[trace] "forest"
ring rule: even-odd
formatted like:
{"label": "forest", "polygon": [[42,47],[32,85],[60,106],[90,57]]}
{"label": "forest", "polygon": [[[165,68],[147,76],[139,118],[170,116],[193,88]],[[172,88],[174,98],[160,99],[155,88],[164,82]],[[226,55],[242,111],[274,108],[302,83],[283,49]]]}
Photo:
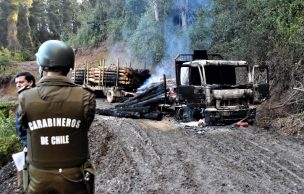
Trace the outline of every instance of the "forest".
{"label": "forest", "polygon": [[[168,60],[172,60],[178,53],[192,53],[192,49],[206,49],[213,53],[219,53],[227,59],[245,60],[255,64],[266,64],[270,67],[272,89],[276,88],[276,95],[280,96],[280,92],[292,91],[293,87],[302,87],[304,71],[303,65],[304,31],[304,2],[300,0],[186,0],[89,0],[0,0],[0,52],[3,60],[3,53],[9,52],[12,57],[22,55],[21,59],[32,59],[40,44],[49,39],[60,39],[66,41],[76,49],[86,47],[97,47],[104,45],[111,47],[117,45],[121,46],[128,50],[134,59],[150,65],[161,64]],[[294,101],[302,95],[298,93],[292,97]],[[302,108],[301,103],[297,103],[297,111]],[[0,62],[2,66],[6,63]]]}

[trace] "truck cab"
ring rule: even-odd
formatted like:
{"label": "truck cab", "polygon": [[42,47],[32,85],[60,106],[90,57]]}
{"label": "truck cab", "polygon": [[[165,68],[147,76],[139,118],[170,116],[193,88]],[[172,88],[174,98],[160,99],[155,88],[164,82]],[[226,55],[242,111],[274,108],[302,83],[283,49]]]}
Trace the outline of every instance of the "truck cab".
{"label": "truck cab", "polygon": [[195,120],[204,118],[207,125],[222,124],[230,123],[245,120],[252,123],[255,119],[256,113],[256,104],[260,103],[269,97],[269,91],[268,70],[267,66],[251,66],[245,61],[239,61],[225,60],[219,55],[210,55],[205,51],[195,51],[194,54],[182,54],[177,56],[175,60],[177,101],[176,112],[176,118],[179,120]]}

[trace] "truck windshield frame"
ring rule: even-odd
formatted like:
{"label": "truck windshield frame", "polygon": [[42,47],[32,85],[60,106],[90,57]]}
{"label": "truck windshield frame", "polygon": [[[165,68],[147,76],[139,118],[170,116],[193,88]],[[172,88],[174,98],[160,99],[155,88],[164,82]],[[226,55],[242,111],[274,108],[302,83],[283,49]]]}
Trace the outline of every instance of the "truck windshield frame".
{"label": "truck windshield frame", "polygon": [[191,85],[195,86],[210,85],[247,85],[250,81],[250,77],[248,64],[244,61],[231,61],[209,60],[197,60],[199,61],[186,62],[180,66],[180,77],[181,85],[187,86]]}

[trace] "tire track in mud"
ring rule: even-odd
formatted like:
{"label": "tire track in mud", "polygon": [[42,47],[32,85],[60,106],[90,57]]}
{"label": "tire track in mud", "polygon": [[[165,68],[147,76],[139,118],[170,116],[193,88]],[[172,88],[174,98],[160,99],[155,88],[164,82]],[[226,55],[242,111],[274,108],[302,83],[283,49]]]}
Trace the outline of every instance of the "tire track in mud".
{"label": "tire track in mud", "polygon": [[[248,144],[250,148],[253,148],[253,152],[258,155],[261,160],[270,168],[271,168],[274,173],[274,175],[280,177],[284,179],[283,185],[285,185],[291,189],[294,189],[297,193],[299,190],[303,190],[304,180],[303,168],[300,165],[304,163],[303,157],[301,160],[294,158],[287,158],[275,151],[271,150],[272,146],[271,147],[267,144],[262,144],[258,142],[259,143],[240,137],[245,133],[249,133],[247,132],[237,134],[233,134],[234,139],[240,142],[244,141],[245,145],[247,145]],[[289,162],[288,160],[297,161],[298,165],[293,162]],[[287,150],[292,150],[289,146]],[[289,180],[290,184],[286,184]],[[260,146],[260,145],[264,145],[265,146]]]}
{"label": "tire track in mud", "polygon": [[183,153],[183,149],[180,149],[180,144],[183,144],[180,140],[180,133],[174,129],[174,125],[166,123],[165,125],[161,126],[157,125],[160,124],[157,122],[151,125],[151,123],[144,120],[141,124],[142,129],[145,130],[146,135],[151,141],[154,146],[154,150],[159,157],[159,165],[153,167],[157,173],[154,180],[150,182],[151,186],[148,193],[185,193],[190,190],[185,190],[184,187],[195,187],[195,185],[191,184],[191,180],[185,171],[186,166],[191,165],[186,162],[181,160]]}
{"label": "tire track in mud", "polygon": [[[294,142],[295,139],[281,136],[278,134],[272,134],[273,137],[271,142],[269,139],[265,138],[264,135],[269,136],[266,131],[264,132],[260,130],[258,131],[261,131],[259,135],[257,135],[250,133],[246,130],[243,130],[242,133],[237,134],[241,136],[257,146],[259,146],[257,141],[261,145],[267,144],[272,150],[267,149],[268,151],[273,153],[275,155],[279,153],[284,156],[280,157],[283,158],[287,158],[295,160],[299,160],[303,162],[298,162],[298,164],[296,164],[290,160],[284,160],[289,163],[290,163],[295,166],[299,169],[303,171],[304,169],[304,153],[303,149],[304,141],[302,140],[296,140],[300,142],[302,141],[302,144],[297,143],[299,142]],[[279,139],[286,139],[283,141],[279,141]],[[260,146],[261,148],[265,149],[265,147]],[[299,153],[303,153],[300,156]]]}
{"label": "tire track in mud", "polygon": [[[228,193],[241,193],[256,192],[271,193],[271,190],[267,187],[261,187],[257,179],[258,177],[254,172],[248,171],[248,167],[244,164],[241,168],[242,161],[246,160],[246,156],[244,156],[240,153],[236,153],[234,149],[230,146],[219,142],[222,142],[224,132],[217,132],[217,134],[206,134],[200,137],[202,143],[200,155],[201,159],[201,163],[197,165],[197,169],[202,169],[204,173],[199,173],[197,179],[201,178],[206,179],[201,182],[202,185],[201,190],[214,191],[217,193],[221,192]],[[192,143],[192,148],[197,148],[197,144]],[[238,161],[241,161],[239,165]]]}
{"label": "tire track in mud", "polygon": [[112,127],[109,127],[108,123],[112,121],[111,118],[106,118],[100,119],[99,117],[97,124],[93,124],[93,129],[90,135],[90,141],[91,145],[90,147],[91,157],[96,167],[95,187],[96,193],[118,193],[123,191],[126,192],[130,191],[133,187],[134,177],[137,177],[137,173],[132,164],[132,160],[130,160],[128,155]]}
{"label": "tire track in mud", "polygon": [[[99,178],[107,181],[99,182],[102,186],[95,190],[99,193],[140,193],[154,189],[148,184],[151,182],[158,176],[157,166],[160,166],[159,156],[158,155],[153,148],[152,142],[147,135],[146,132],[139,127],[134,120],[128,119],[119,119],[112,117],[101,117],[109,121],[104,123],[103,128],[112,132],[114,137],[109,143],[109,150],[107,154],[104,158],[104,164],[105,168],[101,169],[103,176]],[[144,174],[150,175],[148,177]]]}
{"label": "tire track in mud", "polygon": [[[294,176],[296,177],[303,182],[303,186],[304,184],[304,158],[303,156],[304,152],[300,150],[302,150],[302,145],[294,144],[292,144],[292,141],[282,141],[278,142],[274,141],[269,145],[269,141],[260,142],[262,141],[256,142],[252,139],[247,136],[251,134],[246,130],[245,130],[241,132],[243,133],[234,134],[235,139],[236,138],[241,139],[241,135],[245,137],[247,142],[252,144],[261,150],[261,153],[269,153],[275,157],[275,159],[279,159],[276,162],[283,167],[288,166],[292,167],[290,173],[295,175]],[[272,149],[271,151],[265,147],[259,145],[265,145],[266,143],[268,147]],[[303,153],[300,157],[299,155],[299,151]],[[280,144],[285,144],[286,142],[288,145],[283,146]],[[295,161],[299,162],[297,164],[291,161]],[[282,136],[281,139],[285,139]],[[297,152],[293,151],[297,149]]]}
{"label": "tire track in mud", "polygon": [[[216,147],[218,147],[219,155],[223,160],[227,160],[231,164],[243,168],[244,172],[252,175],[250,176],[257,176],[263,180],[259,186],[260,188],[264,187],[265,189],[269,187],[274,191],[281,193],[284,191],[289,192],[298,192],[303,190],[303,178],[300,174],[304,171],[300,168],[297,168],[297,165],[292,165],[286,160],[282,158],[276,159],[279,155],[269,149],[271,148],[269,147],[266,148],[261,146],[257,143],[242,137],[243,130],[236,135],[235,131],[231,131],[230,133],[226,133],[222,134],[222,138],[218,140],[218,137],[210,137]],[[231,156],[239,159],[236,160],[231,159]],[[281,164],[280,161],[281,160],[285,161],[285,164]],[[228,158],[223,158],[224,155]],[[288,170],[296,168],[295,170]]]}

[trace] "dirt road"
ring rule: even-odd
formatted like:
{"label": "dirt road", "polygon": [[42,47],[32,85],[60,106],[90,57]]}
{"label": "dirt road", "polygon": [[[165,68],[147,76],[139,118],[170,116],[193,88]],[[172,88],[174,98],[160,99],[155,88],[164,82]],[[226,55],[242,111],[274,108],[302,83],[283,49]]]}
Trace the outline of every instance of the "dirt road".
{"label": "dirt road", "polygon": [[[96,187],[96,193],[304,193],[304,161],[303,140],[280,136],[274,131],[252,127],[245,128],[209,127],[201,130],[195,129],[186,129],[170,118],[166,118],[161,121],[137,120],[104,116],[97,115],[90,134],[92,158],[97,168]],[[103,104],[99,102],[99,107]]]}
{"label": "dirt road", "polygon": [[[97,115],[89,133],[91,157],[97,169],[96,184],[96,193],[100,194],[105,193],[285,193],[304,193],[304,140],[281,136],[272,130],[260,129],[252,126],[247,128],[213,127],[208,127],[201,129],[185,128],[170,118],[165,118],[161,121],[154,121],[141,119],[137,120]],[[16,180],[15,173],[8,173],[11,168],[7,167],[0,171],[0,191],[7,193],[20,193],[20,189],[16,189]],[[111,106],[98,98],[98,107],[103,108]]]}

